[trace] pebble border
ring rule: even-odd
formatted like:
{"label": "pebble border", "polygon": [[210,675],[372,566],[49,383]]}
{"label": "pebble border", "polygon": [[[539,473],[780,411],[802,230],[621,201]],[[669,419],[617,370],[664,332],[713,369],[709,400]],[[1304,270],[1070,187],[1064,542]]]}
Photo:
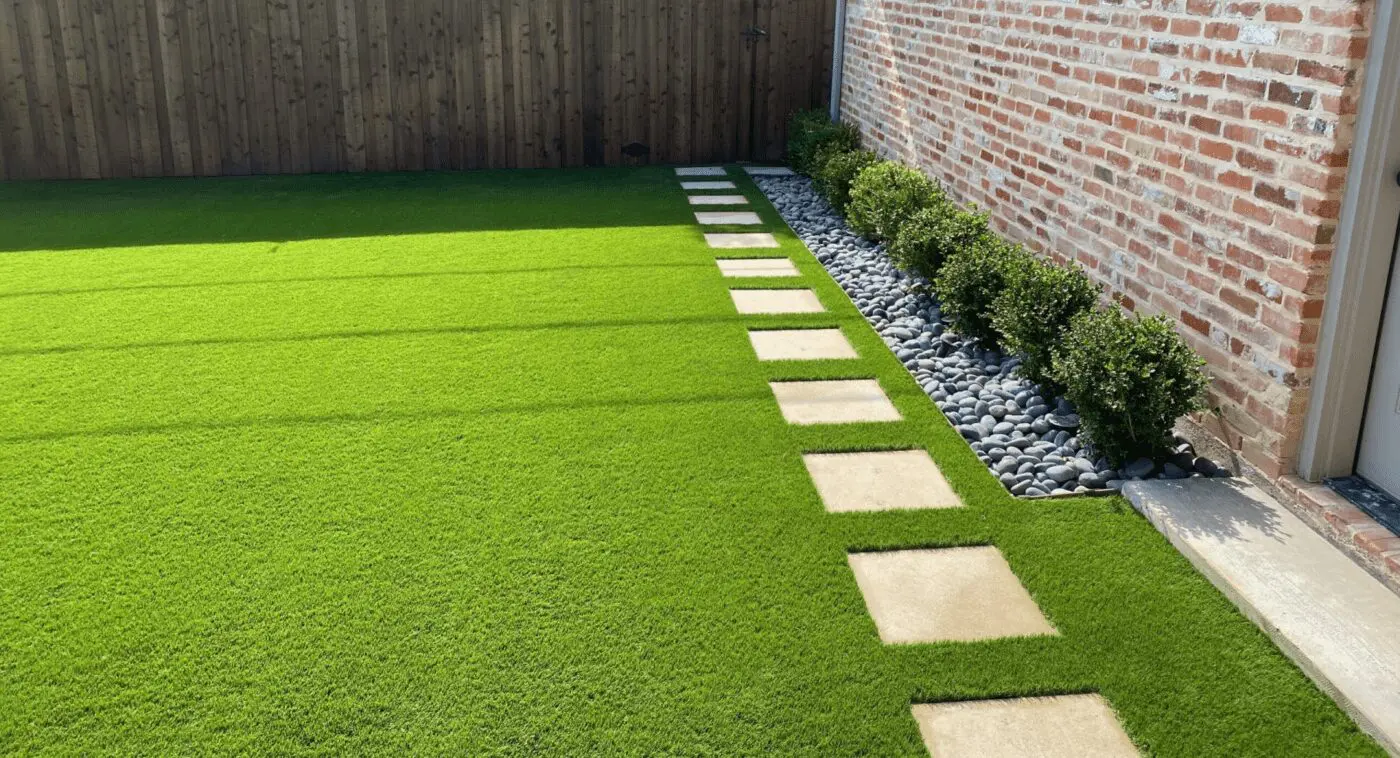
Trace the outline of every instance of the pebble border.
{"label": "pebble border", "polygon": [[1161,465],[1144,457],[1116,469],[1078,438],[1079,417],[1064,398],[1044,398],[1039,387],[1019,377],[1015,370],[1021,360],[976,345],[947,330],[937,301],[927,290],[927,282],[896,269],[880,246],[849,230],[841,217],[816,192],[807,177],[751,177],[787,223],[840,286],[924,390],[1003,485],[1016,496],[1059,496],[1119,490],[1126,481],[1154,478],[1175,479],[1231,475],[1210,459],[1196,456],[1190,442],[1178,437],[1173,455]]}

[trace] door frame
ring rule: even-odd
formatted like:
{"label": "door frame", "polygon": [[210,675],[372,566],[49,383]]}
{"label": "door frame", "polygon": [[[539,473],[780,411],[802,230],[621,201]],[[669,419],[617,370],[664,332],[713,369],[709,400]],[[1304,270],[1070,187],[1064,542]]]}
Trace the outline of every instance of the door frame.
{"label": "door frame", "polygon": [[1366,62],[1357,125],[1322,320],[1315,375],[1299,453],[1298,472],[1309,481],[1354,473],[1370,382],[1400,220],[1400,87],[1395,84],[1400,67],[1400,0],[1376,0],[1369,51]]}

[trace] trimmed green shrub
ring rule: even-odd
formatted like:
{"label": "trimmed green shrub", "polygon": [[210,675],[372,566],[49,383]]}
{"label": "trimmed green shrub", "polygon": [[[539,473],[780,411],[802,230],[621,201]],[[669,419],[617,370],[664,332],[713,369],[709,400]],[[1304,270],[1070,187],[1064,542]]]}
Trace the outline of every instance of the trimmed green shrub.
{"label": "trimmed green shrub", "polygon": [[985,348],[995,347],[1000,340],[992,322],[992,308],[996,299],[1006,287],[1008,279],[1030,254],[1020,247],[1010,244],[989,233],[978,237],[973,244],[953,252],[944,262],[933,284],[933,289],[940,301],[942,314],[949,319],[952,329],[965,337],[975,339]]}
{"label": "trimmed green shrub", "polygon": [[953,253],[975,244],[977,240],[988,233],[987,215],[958,207],[941,192],[937,192],[928,206],[916,212],[900,224],[894,237],[887,247],[893,263],[902,270],[932,279],[936,276],[944,260]]}
{"label": "trimmed green shrub", "polygon": [[1062,266],[1028,255],[1008,279],[1006,288],[993,303],[992,325],[1001,336],[1003,347],[1022,356],[1021,375],[1044,386],[1053,394],[1060,394],[1065,390],[1052,376],[1053,354],[1075,317],[1093,308],[1097,302],[1102,288],[1093,282],[1083,270],[1076,266]]}
{"label": "trimmed green shrub", "polygon": [[824,111],[816,110],[797,111],[789,118],[787,150],[789,163],[794,170],[810,176],[815,168],[817,153],[824,148],[833,147],[845,150],[854,150],[860,147],[860,136],[857,128],[849,124],[831,122]]}
{"label": "trimmed green shrub", "polygon": [[849,202],[851,186],[857,175],[865,168],[877,162],[878,158],[874,152],[866,150],[843,150],[834,145],[826,145],[818,152],[813,176],[815,188],[828,202],[837,211],[844,214]]}
{"label": "trimmed green shrub", "polygon": [[940,192],[938,185],[918,170],[904,166],[893,161],[880,161],[863,169],[852,183],[846,217],[851,228],[866,237],[877,240],[890,240],[895,234],[900,224],[919,210],[930,205]]}
{"label": "trimmed green shrub", "polygon": [[1190,349],[1165,316],[1146,318],[1126,315],[1116,308],[1087,310],[1074,319],[1053,359],[1053,375],[1066,389],[1065,396],[1074,403],[1081,418],[1083,434],[1116,465],[1142,457],[1159,457],[1169,450],[1172,426],[1178,417],[1202,409],[1208,380],[1204,372],[1204,361]]}

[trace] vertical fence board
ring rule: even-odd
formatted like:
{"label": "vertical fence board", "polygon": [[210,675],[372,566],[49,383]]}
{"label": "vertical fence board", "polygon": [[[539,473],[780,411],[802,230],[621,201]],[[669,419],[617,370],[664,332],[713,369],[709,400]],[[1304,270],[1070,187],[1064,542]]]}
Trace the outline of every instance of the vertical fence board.
{"label": "vertical fence board", "polygon": [[[767,160],[781,155],[784,118],[794,109],[821,105],[828,90],[832,0],[359,0],[0,0],[0,179],[192,175]],[[745,39],[750,23],[769,30],[767,39]],[[623,152],[634,141],[648,149]]]}

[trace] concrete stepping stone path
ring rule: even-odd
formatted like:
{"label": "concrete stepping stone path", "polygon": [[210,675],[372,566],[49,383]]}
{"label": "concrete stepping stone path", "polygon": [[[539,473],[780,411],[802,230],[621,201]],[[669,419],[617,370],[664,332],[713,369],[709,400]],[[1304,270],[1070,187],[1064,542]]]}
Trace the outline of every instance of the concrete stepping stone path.
{"label": "concrete stepping stone path", "polygon": [[749,337],[759,361],[821,360],[828,359],[855,359],[859,357],[856,351],[839,329],[788,329],[784,330],[750,330]]}
{"label": "concrete stepping stone path", "polygon": [[979,640],[1057,634],[1012,571],[999,550],[990,546],[855,553],[848,555],[848,560],[883,643],[905,644]]}
{"label": "concrete stepping stone path", "polygon": [[693,206],[726,205],[749,205],[748,199],[742,195],[689,195],[688,200],[689,204]]}
{"label": "concrete stepping stone path", "polygon": [[708,233],[704,235],[708,245],[712,248],[725,249],[770,248],[776,248],[780,245],[771,233],[761,232],[763,233]]}
{"label": "concrete stepping stone path", "polygon": [[749,258],[747,259],[717,259],[717,264],[723,276],[729,278],[782,277],[798,277],[800,273],[789,258]]}
{"label": "concrete stepping stone path", "polygon": [[806,454],[803,458],[827,512],[853,512],[910,509],[931,509],[959,507],[963,504],[928,453],[922,450]]}
{"label": "concrete stepping stone path", "polygon": [[826,381],[803,381],[769,382],[785,421],[795,425],[836,424],[900,421],[902,417],[886,395],[876,380],[830,380]]}
{"label": "concrete stepping stone path", "polygon": [[911,710],[932,758],[1136,758],[1139,754],[1103,698],[1093,694],[922,704],[915,704]]}
{"label": "concrete stepping stone path", "polygon": [[739,314],[787,314],[824,312],[824,308],[814,292],[808,289],[734,289],[729,292]]}
{"label": "concrete stepping stone path", "polygon": [[676,175],[684,177],[703,176],[725,176],[727,172],[725,168],[720,166],[706,166],[702,167],[677,167],[675,170]]}
{"label": "concrete stepping stone path", "polygon": [[699,181],[681,181],[681,187],[685,190],[734,190],[738,187],[731,181],[718,181],[703,180]]}
{"label": "concrete stepping stone path", "polygon": [[758,214],[751,211],[700,211],[694,213],[697,222],[702,225],[761,225],[762,221]]}

